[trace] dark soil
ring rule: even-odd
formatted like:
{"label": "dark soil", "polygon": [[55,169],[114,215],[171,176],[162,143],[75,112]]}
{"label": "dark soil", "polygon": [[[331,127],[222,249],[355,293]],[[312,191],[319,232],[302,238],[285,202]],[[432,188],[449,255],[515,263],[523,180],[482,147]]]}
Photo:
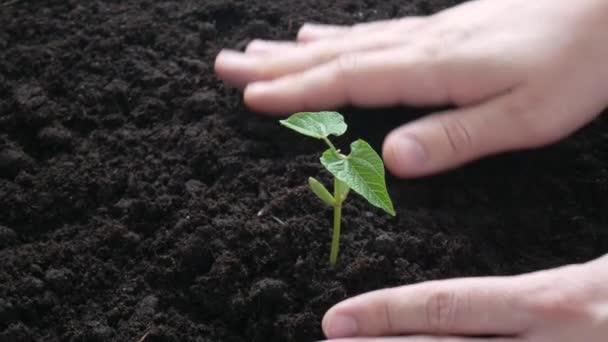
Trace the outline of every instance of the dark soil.
{"label": "dark soil", "polygon": [[[222,47],[243,47],[250,37],[291,38],[304,21],[347,23],[437,11],[457,1],[424,0],[172,1],[22,1],[0,8],[0,341],[139,341],[245,341],[311,341],[322,338],[319,321],[327,308],[348,296],[383,287],[458,276],[513,274],[592,259],[608,251],[608,122],[603,117],[569,140],[545,149],[490,158],[449,173],[412,181],[388,180],[399,215],[392,219],[354,195],[345,207],[344,233],[338,268],[328,268],[331,211],[320,204],[305,187],[307,176],[330,180],[317,161],[323,145],[293,135],[272,119],[257,117],[243,107],[238,93],[223,86],[212,73],[214,56]],[[430,110],[401,109],[381,110],[344,110],[352,129],[341,145],[361,136],[378,146],[388,129]]]}

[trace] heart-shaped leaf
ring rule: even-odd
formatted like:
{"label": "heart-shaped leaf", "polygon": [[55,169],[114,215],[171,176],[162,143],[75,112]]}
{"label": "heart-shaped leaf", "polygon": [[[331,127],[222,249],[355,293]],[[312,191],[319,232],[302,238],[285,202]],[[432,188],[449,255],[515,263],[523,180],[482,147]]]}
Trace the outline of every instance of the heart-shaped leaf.
{"label": "heart-shaped leaf", "polygon": [[342,115],[336,112],[322,111],[324,112],[302,112],[291,115],[289,118],[279,121],[282,125],[300,133],[304,135],[318,139],[326,138],[330,135],[340,136],[346,132],[347,126]]}
{"label": "heart-shaped leaf", "polygon": [[346,184],[357,193],[365,198],[369,203],[382,209],[391,215],[395,217],[395,211],[386,187],[385,179],[384,166],[381,158],[367,142],[359,139],[351,144],[351,151],[348,156],[344,156],[331,149],[324,152],[321,158],[321,163],[337,178]]}

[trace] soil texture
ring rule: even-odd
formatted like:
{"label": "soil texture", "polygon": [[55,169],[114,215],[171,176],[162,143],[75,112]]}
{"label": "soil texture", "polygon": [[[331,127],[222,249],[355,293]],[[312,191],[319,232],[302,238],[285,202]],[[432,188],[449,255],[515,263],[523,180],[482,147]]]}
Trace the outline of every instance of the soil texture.
{"label": "soil texture", "polygon": [[[213,59],[221,47],[243,48],[251,37],[291,39],[304,21],[347,23],[437,12],[459,1],[437,0],[326,0],[66,1],[11,1],[0,8],[0,341],[220,341],[224,342],[311,341],[322,339],[320,321],[325,311],[340,300],[373,289],[430,280],[464,276],[515,274],[594,259],[608,251],[608,123],[603,116],[574,136],[548,148],[493,157],[441,175],[406,181],[389,178],[389,188],[399,215],[392,219],[354,195],[345,203],[340,263],[334,270],[328,264],[332,213],[306,189],[307,177],[314,176],[328,184],[330,179],[317,160],[324,145],[301,137],[279,126],[276,119],[254,115],[243,106],[238,92],[224,87],[213,74]],[[426,109],[401,108],[362,110],[344,108],[350,132],[336,143],[342,146],[361,136],[378,148],[389,129],[430,111]]]}

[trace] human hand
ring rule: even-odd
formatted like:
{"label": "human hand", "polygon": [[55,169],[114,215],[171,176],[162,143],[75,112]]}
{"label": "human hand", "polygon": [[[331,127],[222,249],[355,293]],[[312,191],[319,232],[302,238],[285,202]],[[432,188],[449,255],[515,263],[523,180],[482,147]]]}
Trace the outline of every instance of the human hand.
{"label": "human hand", "polygon": [[346,342],[509,342],[604,342],[608,333],[608,255],[587,264],[573,265],[551,270],[510,277],[472,278],[430,282],[372,292],[355,297],[338,304],[328,311],[323,320],[323,330],[328,338]]}
{"label": "human hand", "polygon": [[425,17],[407,17],[402,19],[362,24],[349,27],[306,25],[299,32],[297,42],[252,41],[244,53],[223,50],[216,58],[216,73],[230,84],[244,87],[245,103],[257,112],[286,113],[304,110],[324,110],[347,104],[360,106],[455,104],[456,109],[433,114],[395,129],[385,140],[383,154],[387,168],[397,176],[410,177],[429,174],[458,166],[483,156],[512,150],[539,147],[556,141],[570,134],[596,117],[608,103],[608,33],[608,2],[604,0],[559,1],[551,0],[477,0]]}

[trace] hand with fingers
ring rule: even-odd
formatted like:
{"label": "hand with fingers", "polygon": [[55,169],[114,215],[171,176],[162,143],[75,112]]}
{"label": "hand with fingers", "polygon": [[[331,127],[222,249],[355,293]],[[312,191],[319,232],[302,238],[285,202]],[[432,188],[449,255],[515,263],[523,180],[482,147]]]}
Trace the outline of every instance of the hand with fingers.
{"label": "hand with fingers", "polygon": [[430,174],[452,168],[486,155],[512,150],[538,147],[551,143],[572,133],[596,117],[608,103],[608,33],[608,2],[604,0],[559,1],[551,0],[479,0],[465,3],[428,17],[416,17],[362,24],[349,27],[306,25],[299,31],[297,42],[252,41],[244,52],[223,51],[217,56],[215,68],[220,78],[233,85],[243,87],[246,104],[254,110],[267,113],[284,114],[304,110],[325,110],[348,104],[358,106],[421,105],[455,105],[456,109],[433,114],[395,129],[385,140],[383,152],[387,168],[396,176],[411,177]]}
{"label": "hand with fingers", "polygon": [[[347,300],[331,308],[326,314],[323,321],[323,330],[328,338],[355,342],[373,341],[382,342],[381,336],[404,336],[394,341],[405,342],[571,342],[579,341],[592,342],[606,341],[608,334],[608,256],[589,263],[568,266],[552,270],[510,277],[468,278],[424,283],[396,288],[386,289],[361,295]],[[493,336],[484,338],[479,336]]]}
{"label": "hand with fingers", "polygon": [[[285,114],[306,110],[328,110],[339,106],[452,105],[457,108],[432,114],[397,128],[385,138],[383,153],[387,169],[399,177],[412,177],[436,173],[487,155],[513,150],[539,147],[562,139],[593,120],[608,104],[608,0],[557,1],[553,0],[478,0],[468,2],[427,17],[415,17],[361,24],[350,27],[326,25],[304,25],[295,42],[252,41],[244,53],[223,50],[216,58],[216,72],[224,81],[244,89],[245,103],[254,110],[274,114]],[[608,256],[590,263],[513,277],[476,278],[431,282],[368,293],[345,301],[330,309],[323,320],[323,328],[328,338],[344,338],[349,341],[382,341],[391,335],[391,341],[412,342],[524,342],[606,341],[608,334]]]}

